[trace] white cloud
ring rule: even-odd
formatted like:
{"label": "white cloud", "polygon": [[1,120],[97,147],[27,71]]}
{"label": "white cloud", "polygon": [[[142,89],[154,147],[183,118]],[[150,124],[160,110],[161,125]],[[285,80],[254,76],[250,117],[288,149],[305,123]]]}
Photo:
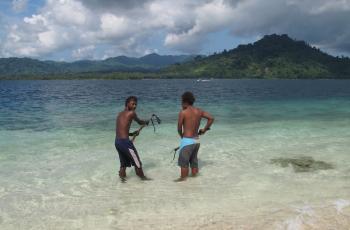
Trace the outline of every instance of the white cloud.
{"label": "white cloud", "polygon": [[133,27],[128,24],[130,23],[127,19],[123,17],[119,17],[115,15],[109,13],[101,15],[100,19],[101,23],[100,25],[101,31],[102,32],[100,37],[103,38],[116,38],[128,36],[129,33],[131,33]]}
{"label": "white cloud", "polygon": [[[21,22],[7,26],[6,36],[2,40],[0,51],[1,56],[21,56],[44,57],[63,51],[71,52],[71,58],[98,58],[97,53],[102,57],[124,54],[139,56],[156,49],[146,44],[163,45],[170,49],[187,53],[200,52],[205,44],[209,35],[224,30],[230,30],[233,37],[255,37],[272,33],[286,33],[297,39],[302,39],[320,47],[334,51],[350,52],[350,24],[350,0],[317,0],[313,1],[297,0],[181,0],[174,1],[168,0],[98,0],[46,0],[45,4],[31,16],[24,17]],[[24,0],[13,0],[13,8],[23,10],[28,2]],[[163,36],[163,44],[158,44],[151,40],[154,35]]]}
{"label": "white cloud", "polygon": [[54,31],[46,31],[38,34],[38,39],[41,44],[45,47],[54,47],[57,43],[57,39],[59,35]]}
{"label": "white cloud", "polygon": [[23,19],[25,23],[27,23],[33,25],[43,26],[47,26],[47,22],[46,18],[41,15],[33,15],[30,17],[26,17]]}
{"label": "white cloud", "polygon": [[56,24],[57,23],[64,26],[66,25],[73,26],[71,25],[78,26],[84,26],[84,24],[88,22],[87,21],[90,15],[94,14],[88,10],[88,9],[84,7],[82,3],[78,1],[68,0],[49,0],[46,8],[46,12],[50,12],[51,15],[46,15],[52,17]]}
{"label": "white cloud", "polygon": [[172,46],[184,51],[199,52],[201,43],[207,34],[220,30],[229,25],[233,18],[233,10],[223,3],[225,2],[221,0],[214,0],[203,5],[199,6],[194,10],[194,14],[196,19],[194,24],[192,28],[187,31],[183,32],[179,34],[175,33],[169,33],[166,37],[165,41],[165,45]]}
{"label": "white cloud", "polygon": [[[9,38],[14,42],[19,42],[21,39],[22,38],[15,33],[9,33],[8,38]],[[15,25],[11,28],[14,30],[16,30],[17,26],[18,25]]]}
{"label": "white cloud", "polygon": [[94,53],[96,47],[94,45],[91,45],[87,46],[73,50],[72,54],[73,58],[78,60],[81,59],[95,59],[95,57]]}
{"label": "white cloud", "polygon": [[4,43],[2,52],[3,56],[22,56],[39,57],[48,56],[56,52],[81,44],[85,42],[81,37],[85,35],[85,30],[90,31],[93,23],[88,24],[89,20],[94,21],[90,18],[94,15],[78,1],[70,0],[48,0],[45,5],[38,13],[28,17],[24,17],[23,21],[15,26],[10,27],[7,38]]}
{"label": "white cloud", "polygon": [[148,5],[147,10],[150,15],[148,22],[147,20],[147,25],[152,28],[152,27],[157,28],[165,28],[168,30],[175,32],[181,32],[188,29],[192,28],[195,22],[195,16],[193,13],[193,9],[196,4],[190,3],[194,1],[178,0],[176,2],[172,1],[166,1],[158,0],[154,1]]}

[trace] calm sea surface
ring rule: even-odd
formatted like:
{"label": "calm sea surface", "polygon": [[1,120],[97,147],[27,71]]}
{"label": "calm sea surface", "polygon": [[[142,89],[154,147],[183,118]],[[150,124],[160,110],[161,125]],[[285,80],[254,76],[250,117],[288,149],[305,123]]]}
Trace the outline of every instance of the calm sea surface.
{"label": "calm sea surface", "polygon": [[[332,80],[219,80],[200,81],[192,80],[131,80],[122,81],[93,80],[89,81],[0,81],[0,229],[189,229],[350,229],[350,81]],[[201,138],[201,146],[199,154],[200,175],[180,184],[172,182],[180,175],[171,151],[180,144],[176,129],[181,95],[186,90],[192,91],[196,97],[195,105],[211,113],[216,119],[210,131]],[[130,95],[135,95],[139,98],[137,111],[139,118],[148,119],[154,113],[162,119],[162,124],[156,126],[156,132],[150,127],[144,128],[135,142],[147,175],[154,180],[145,182],[139,180],[132,169],[128,169],[128,183],[121,183],[118,177],[119,161],[114,146],[116,113],[123,109],[125,98]],[[139,127],[134,123],[132,130]]]}

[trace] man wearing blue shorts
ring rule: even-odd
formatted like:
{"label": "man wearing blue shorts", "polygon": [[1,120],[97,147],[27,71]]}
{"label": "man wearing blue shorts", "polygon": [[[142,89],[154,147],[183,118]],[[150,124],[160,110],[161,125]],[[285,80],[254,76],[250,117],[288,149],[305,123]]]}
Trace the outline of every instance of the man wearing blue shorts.
{"label": "man wearing blue shorts", "polygon": [[119,175],[123,182],[125,182],[126,176],[126,168],[133,166],[135,167],[136,175],[139,176],[143,181],[148,179],[144,174],[142,168],[142,164],[136,149],[133,144],[129,137],[130,136],[135,136],[139,135],[139,130],[129,134],[130,127],[133,120],[137,122],[140,125],[148,125],[149,121],[139,119],[135,111],[137,106],[137,99],[135,96],[131,96],[126,99],[125,104],[125,109],[119,113],[116,119],[116,133],[115,146],[118,152],[120,161],[120,168]]}
{"label": "man wearing blue shorts", "polygon": [[[198,108],[194,107],[193,104],[195,101],[194,95],[190,92],[185,92],[182,96],[182,109],[179,114],[178,121],[178,133],[181,137],[180,150],[179,155],[178,164],[181,168],[181,173],[180,178],[175,181],[184,181],[188,177],[189,171],[189,165],[191,168],[191,172],[192,176],[196,176],[198,172],[198,158],[197,158],[199,147],[200,147],[198,135],[202,135],[206,133],[210,128],[215,119],[207,112]],[[201,120],[203,118],[207,118],[207,123],[203,129],[199,129]]]}

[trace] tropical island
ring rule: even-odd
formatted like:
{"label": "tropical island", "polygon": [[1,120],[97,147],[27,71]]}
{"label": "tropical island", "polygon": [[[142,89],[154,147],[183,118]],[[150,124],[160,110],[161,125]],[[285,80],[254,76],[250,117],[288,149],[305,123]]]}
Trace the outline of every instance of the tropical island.
{"label": "tropical island", "polygon": [[286,35],[278,35],[274,34],[265,36],[252,44],[240,45],[236,48],[207,56],[199,55],[181,55],[175,56],[171,55],[163,56],[156,54],[150,54],[140,58],[134,58],[123,56],[98,61],[88,60],[83,60],[70,63],[66,62],[43,61],[27,58],[0,58],[0,80],[31,79],[133,79],[156,78],[229,78],[236,79],[245,78],[268,79],[350,79],[350,57],[335,57],[326,53],[304,41],[295,40]]}

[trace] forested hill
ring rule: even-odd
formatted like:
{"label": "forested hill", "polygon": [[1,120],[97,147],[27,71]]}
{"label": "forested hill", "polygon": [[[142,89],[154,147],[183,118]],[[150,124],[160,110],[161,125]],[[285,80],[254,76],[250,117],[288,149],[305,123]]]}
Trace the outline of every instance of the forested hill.
{"label": "forested hill", "polygon": [[262,39],[252,44],[244,45],[240,45],[234,49],[205,57],[198,56],[192,61],[184,63],[173,65],[163,70],[163,74],[171,76],[202,77],[227,78],[350,78],[350,58],[344,58],[334,57],[325,53],[303,41],[297,41],[292,39],[286,35],[273,35],[265,35]]}
{"label": "forested hill", "polygon": [[350,59],[346,57],[335,57],[325,53],[303,41],[299,41],[292,39],[286,35],[273,35],[265,35],[261,40],[245,45],[239,45],[237,48],[208,56],[172,55],[164,56],[152,54],[139,58],[121,56],[98,61],[85,60],[68,63],[68,62],[41,61],[28,58],[0,58],[0,79],[105,79],[176,78],[251,78],[284,79],[307,78],[350,79]]}
{"label": "forested hill", "polygon": [[171,55],[164,55],[164,56],[153,53],[139,58],[135,58],[123,56],[120,56],[98,61],[88,60],[83,60],[69,63],[69,62],[42,61],[29,58],[0,58],[0,76],[21,76],[44,75],[49,75],[72,74],[71,76],[74,77],[74,74],[81,73],[99,73],[122,72],[132,72],[136,71],[141,72],[146,72],[155,71],[175,63],[179,63],[193,59],[193,56],[187,55],[179,55],[175,56]]}

